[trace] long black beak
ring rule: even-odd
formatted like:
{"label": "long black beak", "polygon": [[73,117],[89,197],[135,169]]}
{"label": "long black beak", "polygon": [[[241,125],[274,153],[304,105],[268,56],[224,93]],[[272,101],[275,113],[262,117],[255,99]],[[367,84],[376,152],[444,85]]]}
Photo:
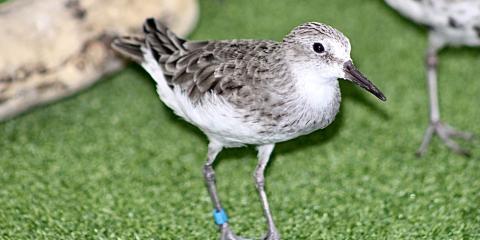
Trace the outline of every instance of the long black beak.
{"label": "long black beak", "polygon": [[344,64],[344,69],[346,76],[347,79],[350,80],[362,88],[368,91],[374,95],[378,98],[383,101],[386,101],[386,98],[382,92],[371,82],[359,71],[357,69],[353,64],[352,61],[349,61]]}

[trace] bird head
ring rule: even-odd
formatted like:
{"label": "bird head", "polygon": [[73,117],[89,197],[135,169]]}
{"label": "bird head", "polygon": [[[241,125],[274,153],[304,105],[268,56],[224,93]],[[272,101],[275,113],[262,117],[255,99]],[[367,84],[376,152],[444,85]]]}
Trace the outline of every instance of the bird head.
{"label": "bird head", "polygon": [[309,22],[296,27],[283,39],[282,45],[288,62],[295,72],[302,72],[302,77],[303,81],[314,81],[321,84],[327,84],[342,79],[348,80],[356,84],[374,95],[385,102],[386,98],[382,92],[359,71],[354,65],[350,56],[351,48],[349,40],[339,31],[327,25],[314,22]]}

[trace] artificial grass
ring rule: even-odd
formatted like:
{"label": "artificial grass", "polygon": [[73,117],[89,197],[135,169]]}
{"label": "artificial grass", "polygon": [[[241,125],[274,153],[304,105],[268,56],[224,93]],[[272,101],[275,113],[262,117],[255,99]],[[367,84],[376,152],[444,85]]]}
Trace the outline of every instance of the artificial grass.
{"label": "artificial grass", "polygon": [[[359,68],[384,91],[389,100],[384,104],[349,83],[342,83],[343,99],[341,112],[334,124],[324,130],[278,145],[267,173],[267,188],[275,219],[283,239],[480,239],[480,152],[477,145],[472,145],[474,157],[469,159],[452,154],[437,139],[433,142],[426,157],[418,160],[413,154],[420,142],[427,123],[427,95],[424,82],[423,55],[426,45],[425,31],[400,17],[379,0],[358,1],[340,0],[277,1],[273,0],[225,1],[201,0],[201,21],[190,39],[263,38],[279,40],[296,25],[308,21],[326,22],[342,30],[352,41],[354,60]],[[199,131],[179,119],[157,99],[152,81],[140,68],[132,65],[125,70],[107,78],[93,88],[61,102],[42,108],[0,124],[0,239],[218,239],[218,232],[211,219],[211,205],[203,183],[201,168],[205,158],[207,141]],[[256,164],[255,151],[251,148],[226,150],[221,154],[216,169],[220,195],[231,218],[231,225],[237,234],[252,237],[263,235],[265,227],[261,209],[251,175]],[[478,103],[480,90],[478,49],[449,49],[441,53],[440,72],[440,91],[443,119],[456,127],[480,133]]]}

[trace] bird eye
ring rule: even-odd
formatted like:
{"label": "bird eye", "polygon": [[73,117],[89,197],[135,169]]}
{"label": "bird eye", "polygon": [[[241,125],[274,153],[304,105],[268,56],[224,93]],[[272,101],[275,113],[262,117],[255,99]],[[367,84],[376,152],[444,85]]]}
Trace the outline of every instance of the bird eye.
{"label": "bird eye", "polygon": [[320,43],[314,43],[313,46],[313,50],[317,53],[321,53],[325,52],[325,50],[324,46]]}

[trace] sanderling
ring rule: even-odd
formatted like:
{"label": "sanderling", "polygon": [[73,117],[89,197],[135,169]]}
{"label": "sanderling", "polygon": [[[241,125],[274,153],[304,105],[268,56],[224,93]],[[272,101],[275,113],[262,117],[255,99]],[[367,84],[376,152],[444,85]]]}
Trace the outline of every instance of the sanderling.
{"label": "sanderling", "polygon": [[457,153],[468,156],[470,152],[460,147],[451,137],[460,137],[467,140],[474,139],[472,133],[458,131],[446,124],[440,121],[440,113],[438,100],[437,81],[437,52],[445,46],[480,46],[480,1],[476,0],[384,0],[391,6],[405,16],[420,24],[427,26],[429,30],[428,47],[426,56],[427,78],[429,95],[430,113],[430,123],[426,131],[421,145],[417,152],[418,155],[423,155],[427,149],[433,134],[437,134],[448,147]]}
{"label": "sanderling", "polygon": [[339,31],[329,26],[314,22],[303,24],[295,28],[280,42],[260,40],[186,41],[179,38],[162,25],[153,19],[147,19],[144,25],[144,37],[126,37],[115,40],[113,46],[116,50],[140,63],[156,82],[158,93],[162,101],[178,115],[202,130],[209,139],[207,159],[203,170],[206,183],[214,208],[214,219],[221,232],[221,239],[244,239],[233,234],[228,225],[228,219],[219,199],[216,189],[214,171],[212,165],[218,153],[225,147],[237,147],[245,145],[256,145],[258,150],[258,164],[254,173],[254,178],[261,201],[268,226],[268,232],[264,239],[275,240],[280,239],[272,217],[264,187],[264,172],[275,144],[324,128],[330,124],[339,110],[340,102],[340,92],[338,78],[350,80],[373,94],[382,100],[386,100],[385,96],[361,73],[353,65],[350,55],[351,46],[349,40]]}

